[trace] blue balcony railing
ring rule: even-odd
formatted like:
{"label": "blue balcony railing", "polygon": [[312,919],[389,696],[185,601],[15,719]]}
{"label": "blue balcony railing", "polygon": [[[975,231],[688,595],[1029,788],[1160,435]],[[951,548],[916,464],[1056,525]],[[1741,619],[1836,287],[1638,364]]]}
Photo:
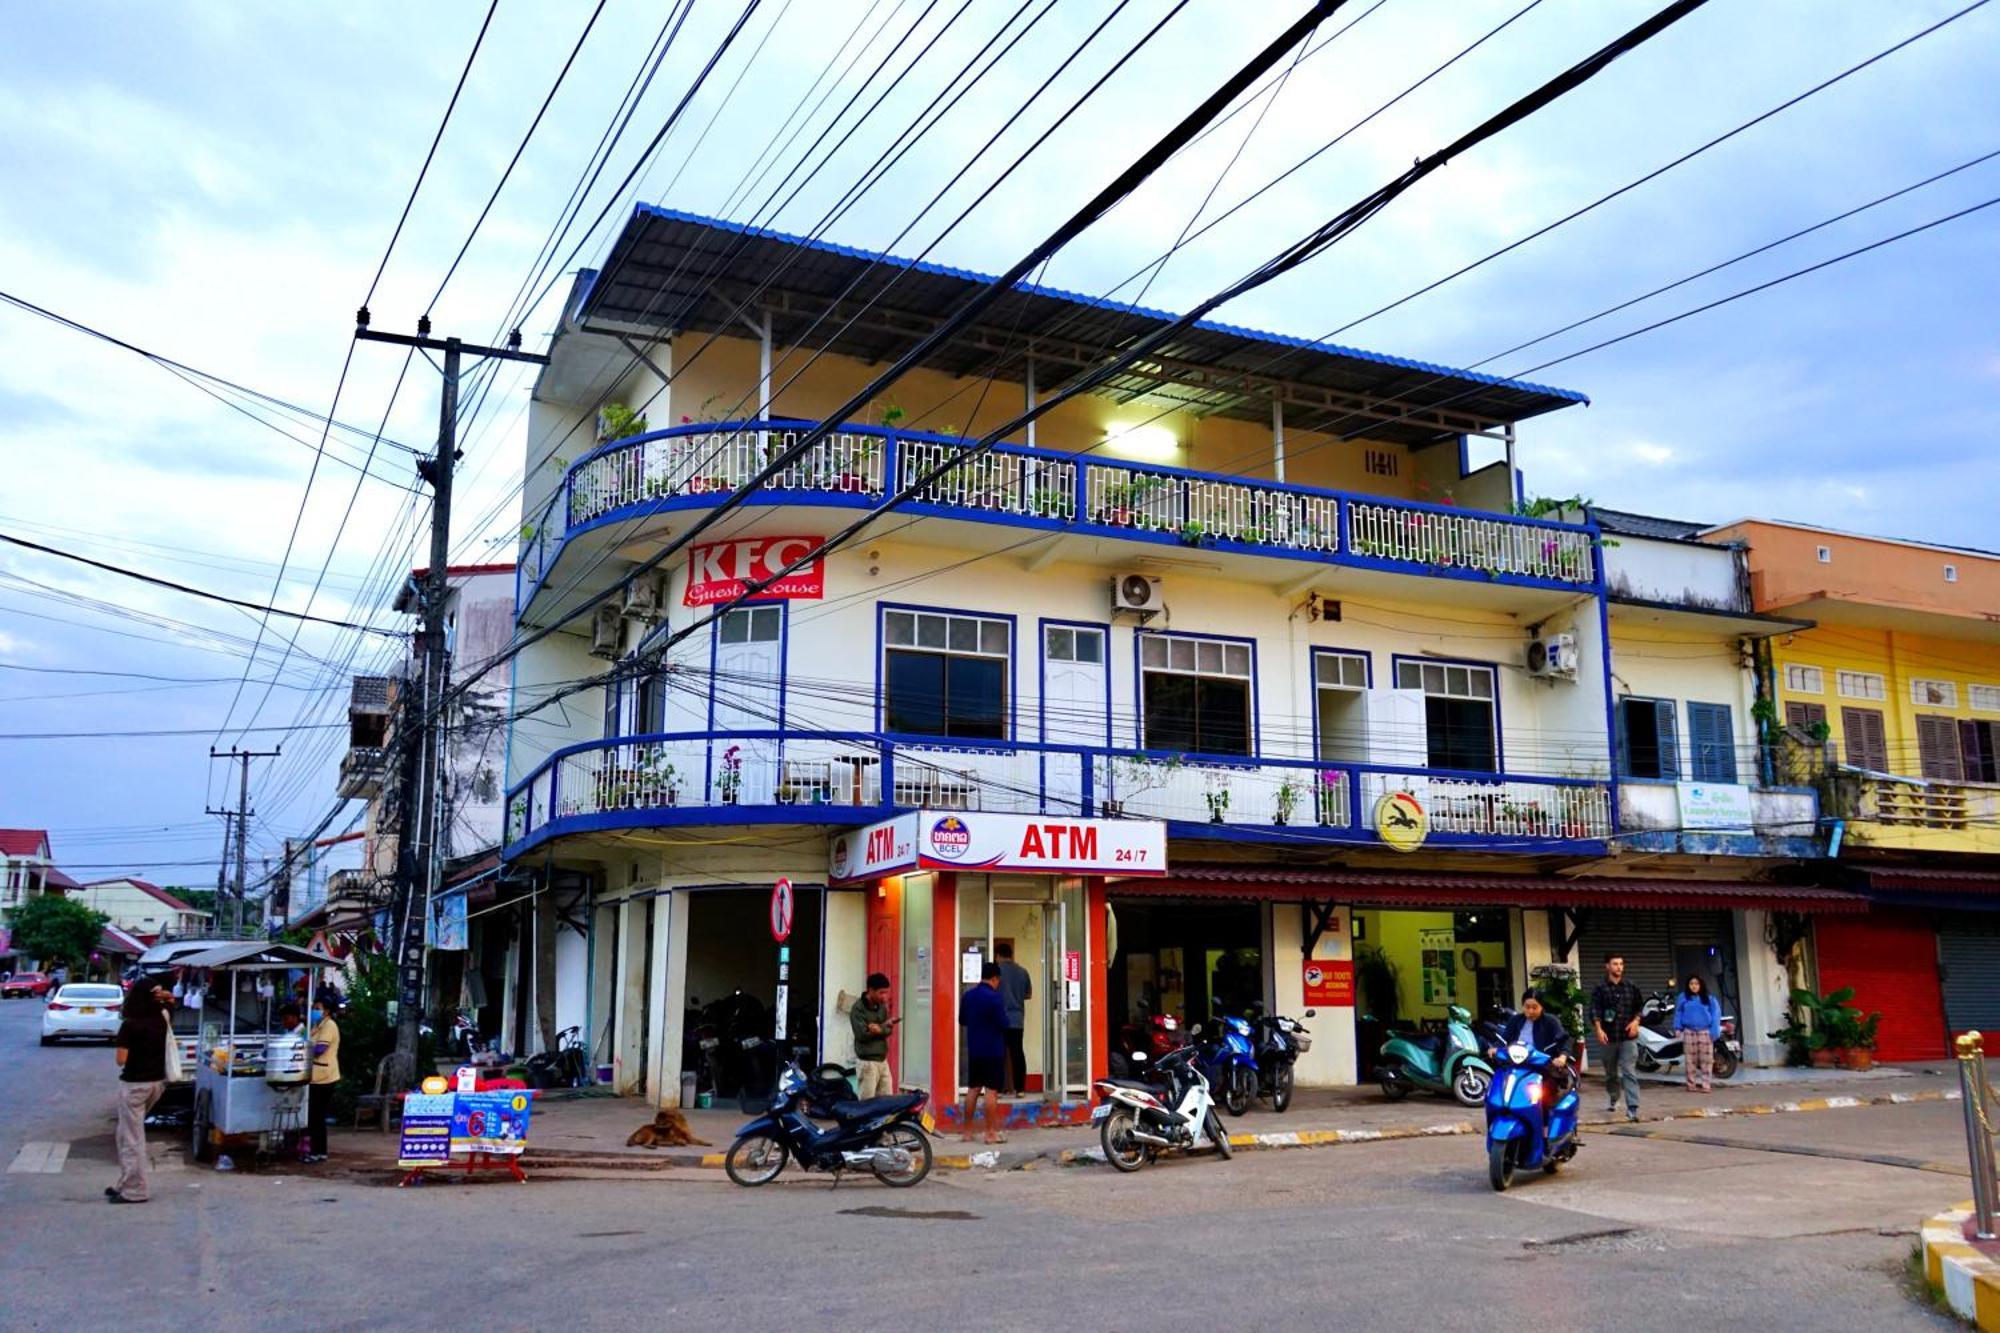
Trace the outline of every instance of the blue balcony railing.
{"label": "blue balcony railing", "polygon": [[[1597,535],[1591,527],[1119,461],[1005,444],[966,459],[931,482],[907,507],[915,512],[1172,544],[1189,544],[1422,573],[1588,590],[1598,584]],[[574,464],[538,519],[524,528],[517,605],[524,608],[541,590],[568,540],[591,528],[714,503],[755,476],[770,457],[796,441],[813,423],[775,420],[685,425],[604,445]],[[968,451],[964,438],[845,424],[768,483],[768,502],[866,506]]]}
{"label": "blue balcony railing", "polygon": [[1588,778],[1534,777],[1280,758],[1202,756],[1026,742],[966,743],[862,733],[735,731],[662,734],[580,744],[556,752],[508,793],[506,837],[510,856],[560,834],[658,823],[867,823],[907,808],[1146,818],[1213,826],[1221,837],[1288,828],[1288,838],[1309,830],[1335,841],[1375,842],[1372,812],[1383,794],[1405,790],[1419,797],[1429,816],[1430,836],[1440,841],[1535,849],[1607,838],[1612,830],[1609,783]]}

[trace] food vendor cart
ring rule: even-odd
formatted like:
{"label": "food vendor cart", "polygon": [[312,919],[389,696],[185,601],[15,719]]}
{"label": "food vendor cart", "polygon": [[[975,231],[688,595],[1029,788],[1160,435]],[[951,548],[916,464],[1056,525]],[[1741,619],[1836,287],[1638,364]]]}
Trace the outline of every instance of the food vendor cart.
{"label": "food vendor cart", "polygon": [[209,1161],[232,1140],[255,1137],[258,1150],[275,1153],[285,1138],[304,1131],[310,1061],[308,1024],[288,1033],[280,1027],[279,1012],[291,998],[289,973],[304,972],[306,989],[298,1004],[302,1015],[309,1014],[320,971],[335,964],[331,958],[296,946],[270,942],[249,941],[227,944],[177,960],[177,965],[202,984],[194,1078],[193,1151],[196,1160]]}

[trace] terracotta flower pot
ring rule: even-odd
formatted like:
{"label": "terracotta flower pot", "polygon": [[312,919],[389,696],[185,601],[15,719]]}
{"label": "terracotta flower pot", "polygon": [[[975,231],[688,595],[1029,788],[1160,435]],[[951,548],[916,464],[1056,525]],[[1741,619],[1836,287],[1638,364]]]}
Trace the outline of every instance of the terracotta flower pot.
{"label": "terracotta flower pot", "polygon": [[1836,1066],[1838,1053],[1834,1048],[1821,1048],[1810,1052],[1810,1063],[1813,1068],[1832,1068]]}
{"label": "terracotta flower pot", "polygon": [[1844,1063],[1848,1068],[1858,1071],[1865,1071],[1874,1068],[1874,1055],[1871,1049],[1855,1047],[1847,1049],[1844,1054]]}

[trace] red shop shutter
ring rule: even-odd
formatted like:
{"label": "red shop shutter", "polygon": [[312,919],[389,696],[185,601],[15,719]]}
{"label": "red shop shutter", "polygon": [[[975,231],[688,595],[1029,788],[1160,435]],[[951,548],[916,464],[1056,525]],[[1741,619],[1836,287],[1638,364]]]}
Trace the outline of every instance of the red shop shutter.
{"label": "red shop shutter", "polygon": [[1876,1058],[1886,1061],[1942,1059],[1946,1053],[1943,1001],[1937,966],[1937,936],[1932,924],[1916,913],[1877,910],[1862,916],[1817,918],[1814,925],[1821,991],[1853,986],[1856,1003],[1866,1012],[1881,1012]]}

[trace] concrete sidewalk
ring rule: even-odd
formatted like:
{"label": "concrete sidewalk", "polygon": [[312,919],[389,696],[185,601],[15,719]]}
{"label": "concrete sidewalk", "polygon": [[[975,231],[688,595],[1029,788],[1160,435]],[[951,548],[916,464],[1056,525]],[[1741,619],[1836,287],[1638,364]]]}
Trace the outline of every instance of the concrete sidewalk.
{"label": "concrete sidewalk", "polygon": [[[538,1097],[523,1166],[531,1172],[657,1171],[718,1166],[737,1129],[750,1118],[734,1108],[686,1111],[688,1125],[704,1145],[654,1150],[626,1146],[632,1131],[651,1121],[651,1109],[640,1099],[551,1093]],[[1938,1100],[1957,1095],[1956,1074],[1947,1067],[1914,1065],[1882,1067],[1867,1073],[1813,1070],[1749,1070],[1711,1095],[1691,1094],[1678,1084],[1647,1083],[1643,1088],[1641,1114],[1644,1121],[1765,1114]],[[1388,1102],[1373,1084],[1349,1088],[1301,1090],[1288,1112],[1279,1115],[1260,1102],[1245,1117],[1224,1117],[1234,1147],[1247,1150],[1303,1147],[1482,1132],[1483,1112],[1443,1098],[1415,1096],[1401,1102]],[[1096,1160],[1097,1133],[1086,1125],[1012,1131],[997,1149],[944,1132],[933,1134],[939,1168],[1004,1170]],[[334,1160],[350,1169],[392,1169],[397,1149],[396,1135],[365,1129],[333,1132]],[[1601,1080],[1593,1078],[1583,1090],[1586,1128],[1622,1125],[1622,1114],[1604,1114]]]}

